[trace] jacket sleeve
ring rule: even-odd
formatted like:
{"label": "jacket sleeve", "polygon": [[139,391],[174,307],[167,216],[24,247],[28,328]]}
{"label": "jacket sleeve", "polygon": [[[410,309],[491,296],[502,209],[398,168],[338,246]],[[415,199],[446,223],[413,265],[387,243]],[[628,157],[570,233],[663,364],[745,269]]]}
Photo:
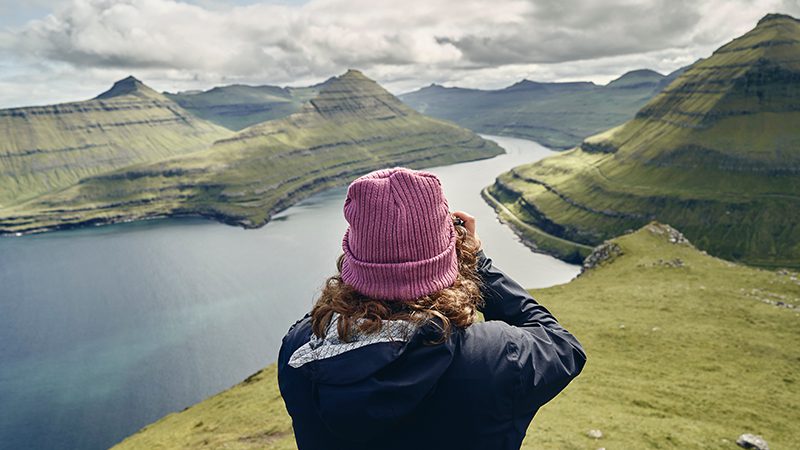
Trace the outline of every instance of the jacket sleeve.
{"label": "jacket sleeve", "polygon": [[577,339],[559,324],[553,315],[544,307],[536,302],[530,293],[492,264],[492,260],[481,250],[478,254],[477,270],[483,282],[482,291],[485,304],[482,311],[486,321],[499,320],[511,326],[506,328],[506,358],[516,361],[516,367],[520,372],[520,384],[518,393],[519,407],[528,410],[535,410],[558,394],[574,378],[581,372],[586,360],[585,352]]}

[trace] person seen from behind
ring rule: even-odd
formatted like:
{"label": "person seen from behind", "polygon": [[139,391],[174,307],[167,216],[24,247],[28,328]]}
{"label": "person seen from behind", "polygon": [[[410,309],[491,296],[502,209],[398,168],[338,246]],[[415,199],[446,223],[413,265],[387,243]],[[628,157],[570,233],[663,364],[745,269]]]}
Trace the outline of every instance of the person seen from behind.
{"label": "person seen from behind", "polygon": [[[343,252],[337,262],[338,274],[329,278],[311,312],[292,326],[283,340],[278,359],[279,385],[300,450],[377,449],[519,449],[537,409],[555,397],[582,369],[587,359],[579,341],[524,289],[495,266],[481,247],[474,218],[465,212],[450,212],[439,179],[432,173],[397,167],[372,172],[353,181],[348,189],[343,211],[349,226],[342,239]],[[478,322],[478,312],[482,312],[485,321]]]}

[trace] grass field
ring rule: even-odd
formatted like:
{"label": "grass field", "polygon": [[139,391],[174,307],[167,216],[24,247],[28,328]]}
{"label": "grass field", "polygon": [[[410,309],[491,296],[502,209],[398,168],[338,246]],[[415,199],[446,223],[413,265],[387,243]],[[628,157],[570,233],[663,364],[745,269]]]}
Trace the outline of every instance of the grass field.
{"label": "grass field", "polygon": [[[622,254],[599,264],[568,284],[531,291],[584,345],[589,359],[583,373],[559,396],[539,412],[529,430],[523,449],[683,449],[690,448],[734,450],[736,438],[743,433],[761,434],[774,449],[796,448],[800,437],[800,323],[800,310],[776,304],[800,305],[800,281],[796,272],[763,270],[735,264],[705,254],[689,244],[674,241],[674,229],[651,223],[638,231],[613,240]],[[294,449],[290,423],[277,388],[275,366],[271,365],[243,383],[183,411],[168,416],[126,439],[115,449],[243,448]],[[590,429],[600,429],[604,436],[598,440],[586,436]]]}

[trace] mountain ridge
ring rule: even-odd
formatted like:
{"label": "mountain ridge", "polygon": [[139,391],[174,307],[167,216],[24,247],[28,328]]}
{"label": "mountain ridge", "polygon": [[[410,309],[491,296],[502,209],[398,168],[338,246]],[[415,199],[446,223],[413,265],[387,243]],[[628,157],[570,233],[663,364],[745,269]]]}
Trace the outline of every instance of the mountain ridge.
{"label": "mountain ridge", "polygon": [[497,145],[453,124],[424,116],[409,108],[376,83],[359,72],[349,71],[320,85],[318,94],[299,111],[281,119],[260,123],[217,139],[205,149],[148,163],[132,165],[81,179],[70,187],[40,196],[12,208],[0,209],[0,233],[10,234],[39,232],[70,227],[167,217],[199,216],[249,228],[261,227],[277,212],[322,189],[343,184],[361,174],[386,166],[403,165],[414,169],[491,157],[503,152]]}
{"label": "mountain ridge", "polygon": [[684,69],[679,69],[666,76],[658,74],[660,81],[650,78],[631,83],[630,78],[640,76],[643,72],[631,71],[622,75],[607,85],[597,85],[591,82],[538,82],[524,79],[504,88],[493,90],[470,89],[432,85],[398,96],[408,105],[420,112],[454,122],[478,132],[530,139],[552,148],[562,150],[572,148],[585,138],[626,121],[673,78]]}
{"label": "mountain ridge", "polygon": [[796,176],[800,169],[800,78],[800,21],[783,15],[769,15],[748,32],[719,47],[710,57],[697,61],[645,105],[629,122],[586,139],[572,151],[529,165],[517,167],[499,177],[490,191],[526,223],[545,229],[554,236],[591,245],[656,218],[677,225],[702,248],[718,256],[758,265],[796,267],[800,258],[800,183]]}
{"label": "mountain ridge", "polygon": [[315,96],[323,82],[307,87],[282,87],[270,85],[253,86],[241,84],[217,86],[205,91],[171,93],[167,92],[163,94],[197,116],[234,131],[240,131],[245,128],[265,121],[280,119],[299,111],[307,101]]}
{"label": "mountain ridge", "polygon": [[94,99],[41,106],[22,107],[0,110],[0,159],[0,209],[32,198],[47,192],[64,188],[85,177],[120,168],[130,164],[146,162],[195,151],[205,147],[214,140],[231,135],[230,131],[196,117],[176,104],[131,76],[115,83],[113,87]]}

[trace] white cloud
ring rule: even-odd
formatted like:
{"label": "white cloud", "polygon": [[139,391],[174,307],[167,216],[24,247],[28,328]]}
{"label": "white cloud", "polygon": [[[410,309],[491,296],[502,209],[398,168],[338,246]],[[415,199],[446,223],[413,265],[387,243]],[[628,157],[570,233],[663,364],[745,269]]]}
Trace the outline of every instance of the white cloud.
{"label": "white cloud", "polygon": [[[800,13],[800,0],[719,0],[699,2],[684,0],[532,0],[403,0],[317,0],[301,5],[275,3],[225,7],[221,0],[186,2],[171,0],[68,0],[46,17],[0,33],[0,56],[4,69],[0,74],[0,105],[32,103],[63,99],[64,93],[77,95],[91,88],[95,93],[118,77],[132,73],[159,89],[188,89],[234,82],[282,84],[301,84],[319,81],[354,66],[399,92],[432,82],[475,87],[499,87],[524,77],[537,80],[582,79],[605,82],[627,70],[646,67],[666,73],[709,53],[716,47],[753,27],[766,12]],[[36,82],[48,83],[52,89],[25,97],[15,90]]]}

